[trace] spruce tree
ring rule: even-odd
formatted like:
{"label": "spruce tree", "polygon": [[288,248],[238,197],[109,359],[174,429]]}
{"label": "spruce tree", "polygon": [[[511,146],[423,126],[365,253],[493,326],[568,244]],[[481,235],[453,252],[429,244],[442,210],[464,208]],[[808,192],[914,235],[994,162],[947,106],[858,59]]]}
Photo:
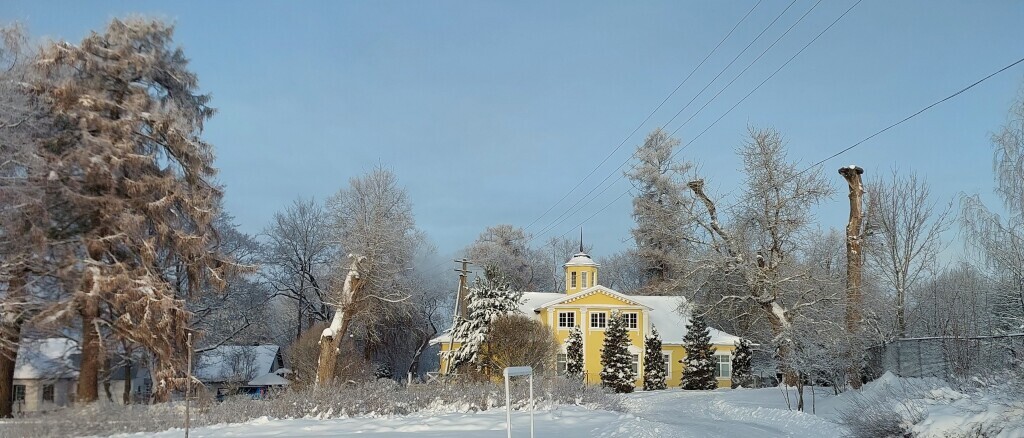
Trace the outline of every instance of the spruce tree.
{"label": "spruce tree", "polygon": [[578,326],[574,326],[571,330],[566,343],[566,351],[567,355],[566,364],[566,378],[583,381],[584,358],[583,343],[582,333]]}
{"label": "spruce tree", "polygon": [[732,389],[742,385],[750,385],[752,365],[751,367],[752,349],[750,341],[741,338],[735,345],[731,367]]}
{"label": "spruce tree", "polygon": [[634,389],[636,376],[632,368],[632,356],[629,351],[630,342],[624,320],[620,313],[613,312],[606,328],[601,357],[602,370],[600,374],[602,385],[609,388],[618,393],[631,393]]}
{"label": "spruce tree", "polygon": [[666,389],[666,364],[663,358],[662,347],[662,342],[656,328],[652,328],[652,333],[645,340],[644,380],[643,387],[645,391]]}
{"label": "spruce tree", "polygon": [[681,388],[691,390],[709,390],[717,388],[717,381],[715,377],[715,371],[714,350],[710,342],[710,331],[703,317],[694,311],[687,326],[687,332],[683,339],[683,345],[686,351],[686,356],[680,361],[685,365],[681,381]]}
{"label": "spruce tree", "polygon": [[450,353],[450,364],[449,369],[454,370],[465,364],[474,363],[478,370],[485,367],[486,342],[490,324],[499,317],[517,311],[523,293],[511,290],[507,281],[497,273],[496,268],[488,267],[485,271],[485,279],[476,278],[467,295],[467,317],[458,319],[452,331],[452,335],[456,342],[460,342],[460,346]]}

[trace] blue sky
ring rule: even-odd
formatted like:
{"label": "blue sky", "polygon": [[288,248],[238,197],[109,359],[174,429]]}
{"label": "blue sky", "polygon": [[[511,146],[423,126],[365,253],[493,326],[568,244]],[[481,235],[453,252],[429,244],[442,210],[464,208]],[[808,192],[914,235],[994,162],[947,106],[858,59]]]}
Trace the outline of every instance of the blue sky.
{"label": "blue sky", "polygon": [[[418,224],[445,254],[454,255],[487,226],[506,222],[526,227],[591,172],[697,64],[754,4],[752,0],[724,2],[282,2],[9,1],[0,2],[0,21],[23,20],[35,36],[76,40],[114,18],[138,13],[176,22],[176,41],[183,46],[219,114],[208,124],[207,137],[216,147],[221,180],[227,187],[226,206],[246,232],[257,233],[275,212],[297,197],[325,198],[347,184],[348,179],[382,165],[395,171],[410,194]],[[700,112],[694,113],[814,4],[814,0],[800,0],[724,74],[667,128],[671,131],[693,116],[676,134],[688,146],[680,155],[697,163],[714,191],[728,194],[743,180],[735,148],[743,141],[747,125],[778,128],[789,143],[792,158],[811,164],[1024,55],[1024,1],[863,1],[781,72],[700,137],[693,139],[844,11],[854,0],[823,1],[781,41]],[[925,175],[941,200],[976,191],[992,201],[990,134],[998,129],[1024,78],[1024,64],[1019,66],[824,165],[826,174],[843,190],[836,168],[857,162],[871,175],[897,168]],[[765,0],[674,97],[567,200],[574,202],[622,163],[651,129],[669,120],[790,2]],[[630,244],[630,196],[623,196],[583,226],[596,255],[607,255]],[[582,202],[549,234],[574,236],[579,223],[629,188],[622,179],[592,202]],[[842,190],[817,211],[823,227],[844,227],[847,202]],[[564,201],[528,230],[539,232],[572,204]]]}

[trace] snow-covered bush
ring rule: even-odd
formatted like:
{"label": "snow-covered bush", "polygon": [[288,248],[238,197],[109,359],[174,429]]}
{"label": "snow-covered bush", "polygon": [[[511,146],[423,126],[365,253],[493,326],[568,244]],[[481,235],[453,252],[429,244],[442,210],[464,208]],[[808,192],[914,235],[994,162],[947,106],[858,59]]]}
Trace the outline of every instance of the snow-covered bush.
{"label": "snow-covered bush", "polygon": [[667,373],[666,366],[662,353],[662,342],[656,328],[652,327],[652,333],[645,340],[643,387],[645,391],[666,389],[666,377]]}
{"label": "snow-covered bush", "polygon": [[846,399],[845,406],[838,408],[840,421],[846,425],[852,437],[919,437],[923,438],[968,437],[1005,437],[1024,436],[1024,400],[1011,382],[1003,377],[996,379],[973,378],[954,384],[935,378],[899,378],[890,373],[856,391],[850,391],[839,396]]}
{"label": "snow-covered bush", "polygon": [[712,390],[717,388],[717,381],[715,375],[716,364],[714,355],[715,351],[710,341],[711,337],[709,328],[702,315],[694,311],[687,326],[687,332],[683,339],[683,344],[686,354],[680,362],[684,364],[684,369],[680,384],[683,389],[692,390]]}
{"label": "snow-covered bush", "polygon": [[[449,384],[401,386],[388,378],[362,383],[276,392],[261,400],[253,400],[247,396],[230,397],[222,402],[191,408],[191,424],[195,427],[217,424],[246,422],[261,417],[276,419],[301,418],[332,418],[362,416],[405,415],[420,412],[443,413],[480,411],[504,406],[504,386],[491,382],[458,382]],[[47,414],[12,421],[0,429],[0,435],[7,437],[59,437],[93,435],[102,436],[118,433],[152,432],[182,427],[185,407],[182,402],[160,404],[123,406],[111,403],[96,403],[83,407],[66,409]],[[602,388],[559,377],[534,381],[537,408],[568,404],[607,410],[623,410],[618,400]],[[527,409],[528,386],[526,380],[516,380],[512,386],[513,409]]]}
{"label": "snow-covered bush", "polygon": [[636,374],[632,368],[632,356],[629,351],[630,342],[623,317],[619,312],[613,312],[607,326],[601,352],[601,361],[602,369],[600,373],[602,385],[619,393],[631,393],[635,388]]}

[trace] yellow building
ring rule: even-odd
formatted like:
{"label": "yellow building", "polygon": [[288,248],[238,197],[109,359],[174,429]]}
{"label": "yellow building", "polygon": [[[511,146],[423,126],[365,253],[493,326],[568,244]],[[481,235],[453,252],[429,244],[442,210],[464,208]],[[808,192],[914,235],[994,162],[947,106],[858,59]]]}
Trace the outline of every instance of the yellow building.
{"label": "yellow building", "polygon": [[[637,377],[636,386],[642,386],[644,360],[664,360],[667,364],[667,383],[670,387],[679,385],[683,366],[679,361],[686,355],[682,345],[689,316],[682,310],[685,299],[676,297],[626,295],[599,284],[599,265],[587,254],[581,251],[565,263],[566,293],[524,292],[518,310],[524,314],[532,315],[552,330],[563,351],[557,358],[558,368],[561,372],[565,366],[565,343],[572,327],[579,326],[583,334],[585,379],[590,383],[599,383],[601,367],[600,358],[605,328],[612,312],[618,311],[625,316],[631,344],[629,349],[633,356]],[[732,353],[738,337],[711,328],[711,343],[716,347],[717,373],[719,387],[729,387]],[[656,327],[663,342],[662,358],[644,358],[644,338]],[[446,369],[445,352],[460,345],[457,339],[453,342],[447,332],[431,341],[441,346],[441,371]]]}

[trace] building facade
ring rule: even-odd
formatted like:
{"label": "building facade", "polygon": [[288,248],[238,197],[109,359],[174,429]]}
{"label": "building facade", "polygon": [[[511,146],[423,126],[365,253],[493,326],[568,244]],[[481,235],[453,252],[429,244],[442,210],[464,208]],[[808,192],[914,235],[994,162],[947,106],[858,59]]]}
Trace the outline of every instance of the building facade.
{"label": "building facade", "polygon": [[[637,374],[636,386],[642,386],[644,361],[661,360],[666,362],[668,386],[678,386],[683,372],[681,360],[686,354],[682,344],[689,318],[685,299],[681,297],[627,295],[599,284],[599,265],[587,254],[582,251],[565,263],[565,293],[535,292],[524,292],[518,312],[534,317],[551,330],[563,349],[556,359],[558,372],[564,371],[566,359],[565,344],[573,327],[579,327],[583,335],[585,380],[589,383],[600,383],[600,359],[605,330],[612,313],[617,312],[624,315],[630,339],[629,350],[633,356],[633,367]],[[719,387],[730,387],[732,353],[739,338],[711,327],[711,341],[716,351],[715,358],[718,362],[716,373]],[[644,357],[644,340],[656,327],[663,344],[661,357]],[[440,346],[442,374],[447,368],[445,352],[459,347],[459,340],[449,338],[450,330],[431,341]]]}

